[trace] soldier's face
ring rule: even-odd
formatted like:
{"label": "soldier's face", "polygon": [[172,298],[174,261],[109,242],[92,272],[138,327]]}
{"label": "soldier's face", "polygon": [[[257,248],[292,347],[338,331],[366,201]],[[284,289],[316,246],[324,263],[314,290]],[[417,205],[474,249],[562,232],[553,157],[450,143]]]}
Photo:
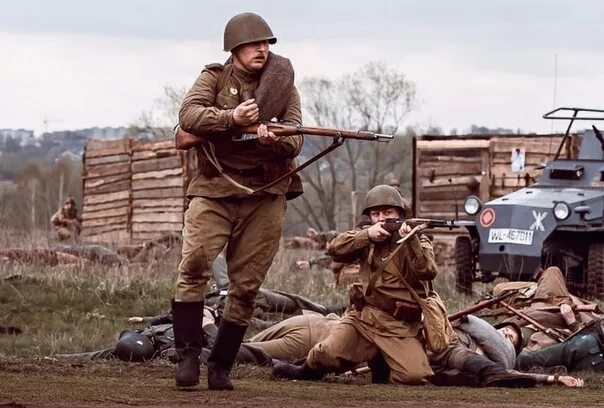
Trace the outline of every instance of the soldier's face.
{"label": "soldier's face", "polygon": [[269,46],[268,40],[243,44],[237,47],[232,51],[235,61],[235,65],[247,71],[257,71],[262,70],[268,58]]}
{"label": "soldier's face", "polygon": [[372,224],[376,224],[376,223],[385,221],[388,218],[400,218],[401,216],[399,209],[395,207],[375,207],[369,210],[369,214]]}

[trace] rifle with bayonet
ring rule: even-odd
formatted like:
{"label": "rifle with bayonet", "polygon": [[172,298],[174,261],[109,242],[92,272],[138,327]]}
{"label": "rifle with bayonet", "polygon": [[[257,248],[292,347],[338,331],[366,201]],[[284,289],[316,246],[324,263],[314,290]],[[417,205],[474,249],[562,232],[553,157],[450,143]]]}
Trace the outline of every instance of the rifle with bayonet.
{"label": "rifle with bayonet", "polygon": [[382,225],[384,229],[390,232],[394,232],[400,229],[401,226],[404,222],[412,228],[422,226],[427,229],[440,228],[446,228],[451,229],[463,227],[472,224],[472,222],[467,221],[434,219],[422,218],[411,218],[407,219],[397,218],[387,218]]}
{"label": "rifle with bayonet", "polygon": [[[309,135],[325,137],[341,140],[349,139],[384,142],[388,142],[394,138],[394,135],[382,134],[364,130],[349,130],[333,128],[319,127],[310,127],[288,123],[265,122],[248,126],[236,128],[229,134],[233,134],[232,139],[235,142],[257,139],[257,129],[261,124],[265,124],[269,131],[280,137],[299,135]],[[213,133],[211,132],[200,134],[199,137],[194,134],[186,132],[177,126],[175,133],[175,140],[176,148],[180,150],[187,150],[202,143],[205,136],[212,137]]]}

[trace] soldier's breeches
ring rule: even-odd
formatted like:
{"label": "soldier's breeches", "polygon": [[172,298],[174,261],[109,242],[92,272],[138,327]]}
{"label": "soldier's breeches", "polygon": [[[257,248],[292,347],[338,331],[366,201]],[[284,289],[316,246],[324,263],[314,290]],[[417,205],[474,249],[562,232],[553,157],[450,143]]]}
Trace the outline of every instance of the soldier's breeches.
{"label": "soldier's breeches", "polygon": [[307,327],[300,327],[290,331],[282,337],[264,341],[247,342],[248,345],[259,348],[263,350],[274,359],[285,361],[293,361],[299,358],[305,357],[308,353],[310,348],[309,344],[310,336],[310,329]]}
{"label": "soldier's breeches", "polygon": [[340,372],[350,369],[359,364],[370,360],[380,350],[390,370],[390,383],[397,384],[422,384],[426,382],[427,377],[433,374],[431,369],[423,346],[417,338],[413,337],[403,338],[397,337],[374,336],[369,339],[364,336],[351,324],[341,323],[333,329],[328,338],[317,344],[310,352],[307,358],[307,365],[314,369],[326,372]]}
{"label": "soldier's breeches", "polygon": [[569,371],[582,370],[589,370],[604,371],[604,358],[597,339],[595,335],[591,334],[587,334],[577,336],[570,341],[553,345],[538,351],[530,352],[523,352],[519,354],[516,360],[516,368],[520,370],[526,370],[534,366],[541,367],[550,367],[560,365],[564,365]]}
{"label": "soldier's breeches", "polygon": [[189,302],[204,300],[207,283],[211,276],[211,264],[221,250],[227,245],[226,258],[228,267],[229,287],[223,318],[238,325],[246,325],[252,317],[255,297],[277,252],[282,231],[285,211],[285,197],[281,195],[266,195],[241,198],[223,198],[215,199],[196,197],[191,201],[185,215],[185,225],[183,229],[183,239],[182,258],[179,268],[179,274],[176,285],[175,300]]}

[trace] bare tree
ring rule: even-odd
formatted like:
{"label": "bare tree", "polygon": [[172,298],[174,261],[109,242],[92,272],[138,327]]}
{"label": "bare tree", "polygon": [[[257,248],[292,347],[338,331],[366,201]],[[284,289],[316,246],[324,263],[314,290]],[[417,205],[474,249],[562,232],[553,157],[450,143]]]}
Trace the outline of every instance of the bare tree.
{"label": "bare tree", "polygon": [[[353,74],[334,80],[319,78],[306,78],[298,85],[303,99],[304,122],[322,126],[375,131],[379,133],[398,134],[406,117],[415,105],[416,92],[414,84],[407,80],[404,74],[379,62],[374,62],[366,65]],[[357,205],[355,192],[366,190],[384,180],[385,175],[400,174],[401,178],[409,176],[410,143],[406,140],[396,141],[387,144],[347,140],[344,145],[327,156],[318,163],[303,171],[301,175],[306,189],[305,195],[291,204],[301,219],[309,225],[319,228],[339,229],[349,227],[351,218],[347,216],[341,217],[342,212],[348,212]],[[303,156],[310,156],[325,148],[331,142],[323,138],[306,137]]]}
{"label": "bare tree", "polygon": [[[381,133],[398,134],[401,124],[415,106],[416,92],[415,85],[407,79],[405,75],[381,62],[371,62],[363,67],[357,72],[344,78],[344,88],[347,94],[347,103],[354,114],[353,121],[362,129],[369,129]],[[368,159],[373,165],[369,167],[369,174],[365,175],[369,186],[376,185],[395,164],[397,158],[392,155],[385,155],[386,150],[391,148],[379,143],[371,144],[371,149],[364,149],[369,155]],[[357,159],[348,163],[351,171],[357,168]]]}
{"label": "bare tree", "polygon": [[173,127],[178,121],[178,113],[183,100],[187,92],[187,88],[183,86],[164,85],[163,89],[163,95],[155,100],[153,105],[150,109],[142,111],[132,125],[132,131],[138,133],[143,132],[151,134],[155,137],[160,138],[172,137]]}

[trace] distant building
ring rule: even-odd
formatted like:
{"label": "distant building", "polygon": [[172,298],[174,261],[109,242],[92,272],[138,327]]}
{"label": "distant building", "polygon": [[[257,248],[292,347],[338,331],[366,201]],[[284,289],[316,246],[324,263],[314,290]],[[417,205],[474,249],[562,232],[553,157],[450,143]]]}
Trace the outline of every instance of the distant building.
{"label": "distant building", "polygon": [[0,129],[0,143],[5,143],[9,138],[17,142],[22,146],[31,145],[35,145],[34,130],[18,129]]}

